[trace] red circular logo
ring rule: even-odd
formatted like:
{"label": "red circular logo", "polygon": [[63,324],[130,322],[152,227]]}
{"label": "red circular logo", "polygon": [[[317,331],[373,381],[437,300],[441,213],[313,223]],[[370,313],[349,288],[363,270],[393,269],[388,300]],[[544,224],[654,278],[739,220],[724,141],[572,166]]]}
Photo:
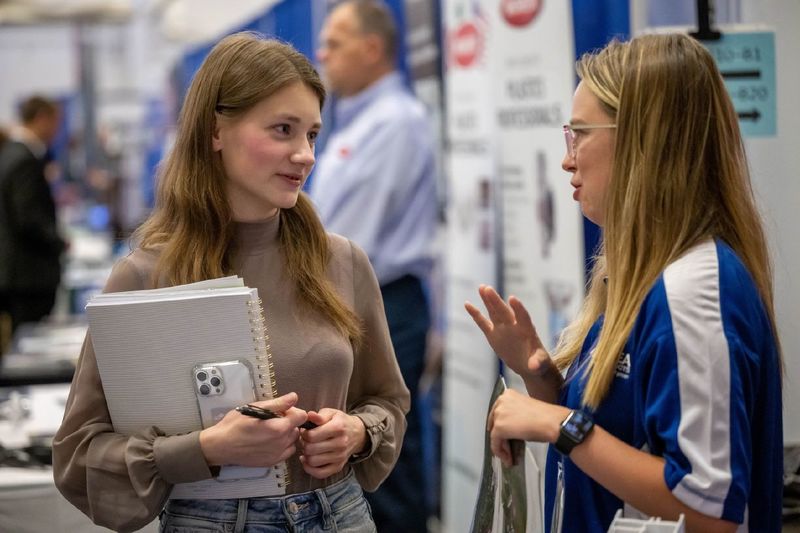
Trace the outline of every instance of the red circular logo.
{"label": "red circular logo", "polygon": [[482,45],[482,37],[476,25],[472,22],[465,22],[454,31],[450,40],[451,52],[451,56],[457,65],[463,67],[467,67],[471,66],[480,54]]}
{"label": "red circular logo", "polygon": [[518,27],[526,26],[537,16],[541,9],[543,0],[502,0],[501,5],[501,11],[504,18],[510,25]]}

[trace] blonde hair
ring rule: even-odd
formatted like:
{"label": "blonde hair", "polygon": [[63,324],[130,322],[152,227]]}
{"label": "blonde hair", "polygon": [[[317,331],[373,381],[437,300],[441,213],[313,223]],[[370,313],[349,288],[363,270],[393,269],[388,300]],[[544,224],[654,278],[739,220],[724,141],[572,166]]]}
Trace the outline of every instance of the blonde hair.
{"label": "blonde hair", "polygon": [[[232,247],[234,226],[225,188],[226,178],[219,154],[213,151],[212,141],[217,113],[228,118],[239,117],[265,98],[292,84],[302,83],[318,97],[321,109],[325,99],[324,87],[317,73],[305,57],[290,46],[249,32],[243,32],[223,38],[211,51],[195,75],[189,88],[180,114],[175,144],[159,172],[158,193],[154,212],[136,232],[142,248],[160,250],[153,279],[163,277],[175,285],[228,275],[232,270]],[[360,321],[342,301],[325,275],[331,252],[328,237],[309,199],[301,192],[295,207],[280,212],[279,241],[284,253],[287,273],[297,288],[300,301],[323,314],[352,342],[357,343],[361,337]]]}
{"label": "blonde hair", "polygon": [[584,404],[595,409],[609,391],[617,363],[645,297],[665,268],[698,242],[715,237],[727,243],[743,261],[761,295],[777,341],[773,301],[772,272],[764,230],[755,203],[737,117],[713,58],[701,44],[683,34],[641,36],[627,43],[613,42],[598,53],[581,57],[576,68],[582,82],[601,102],[617,124],[612,173],[606,199],[602,246],[596,258],[587,295],[578,317],[565,331],[555,352],[556,365],[563,370],[579,355],[586,335],[600,316],[604,314],[603,325],[587,370],[589,376],[583,400]]}

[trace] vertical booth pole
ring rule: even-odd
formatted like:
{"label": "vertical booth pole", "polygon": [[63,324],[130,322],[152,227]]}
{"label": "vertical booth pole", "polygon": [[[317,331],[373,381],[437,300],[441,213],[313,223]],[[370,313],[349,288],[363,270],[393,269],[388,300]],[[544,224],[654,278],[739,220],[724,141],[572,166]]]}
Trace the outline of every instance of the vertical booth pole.
{"label": "vertical booth pole", "polygon": [[706,41],[719,40],[721,36],[720,32],[712,28],[714,20],[714,5],[708,0],[697,0],[697,12],[698,30],[695,32],[690,32],[690,35],[701,41]]}

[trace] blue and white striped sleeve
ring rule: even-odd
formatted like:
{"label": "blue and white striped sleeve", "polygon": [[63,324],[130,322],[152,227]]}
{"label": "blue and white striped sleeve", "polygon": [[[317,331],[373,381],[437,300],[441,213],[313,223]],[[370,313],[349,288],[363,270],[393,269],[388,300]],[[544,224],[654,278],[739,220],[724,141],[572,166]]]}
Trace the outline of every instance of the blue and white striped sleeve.
{"label": "blue and white striped sleeve", "polygon": [[745,520],[750,484],[749,472],[752,460],[750,445],[750,418],[747,397],[746,354],[740,344],[726,334],[720,303],[719,270],[715,244],[709,240],[667,268],[663,277],[666,307],[663,311],[672,324],[669,332],[654,339],[645,348],[649,372],[644,384],[643,412],[645,429],[650,450],[664,456],[665,462],[664,481],[677,499],[701,513],[739,523]]}

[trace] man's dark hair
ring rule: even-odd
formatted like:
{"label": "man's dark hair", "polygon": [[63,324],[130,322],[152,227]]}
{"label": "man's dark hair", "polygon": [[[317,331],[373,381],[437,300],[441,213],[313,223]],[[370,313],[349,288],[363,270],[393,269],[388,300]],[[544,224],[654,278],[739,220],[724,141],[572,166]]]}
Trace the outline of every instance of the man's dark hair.
{"label": "man's dark hair", "polygon": [[396,57],[397,51],[397,31],[393,16],[385,2],[378,0],[350,0],[354,7],[362,33],[378,35],[382,40],[384,44],[385,57],[393,61]]}
{"label": "man's dark hair", "polygon": [[24,124],[28,124],[41,114],[53,115],[57,112],[58,106],[56,102],[48,98],[38,95],[34,95],[23,101],[19,108],[19,118]]}

